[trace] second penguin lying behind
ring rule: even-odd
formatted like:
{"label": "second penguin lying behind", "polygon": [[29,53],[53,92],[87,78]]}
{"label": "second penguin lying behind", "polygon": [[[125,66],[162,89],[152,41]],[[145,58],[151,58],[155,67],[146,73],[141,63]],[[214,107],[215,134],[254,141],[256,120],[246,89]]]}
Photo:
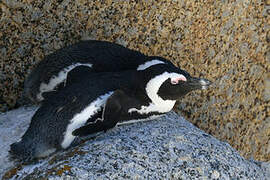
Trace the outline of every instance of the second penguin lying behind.
{"label": "second penguin lying behind", "polygon": [[29,128],[23,136],[21,141],[11,145],[11,154],[22,160],[30,160],[37,157],[43,157],[48,155],[58,149],[64,149],[70,146],[76,136],[83,136],[112,128],[119,122],[148,118],[154,115],[160,115],[169,112],[173,107],[176,101],[189,92],[198,89],[204,89],[211,84],[209,80],[191,77],[187,72],[175,67],[164,64],[156,64],[144,70],[138,71],[109,72],[105,73],[87,73],[88,68],[84,66],[80,66],[71,71],[68,75],[66,87],[57,92],[51,92],[42,105],[37,111],[32,118]]}
{"label": "second penguin lying behind", "polygon": [[44,100],[43,93],[59,89],[64,86],[68,73],[73,69],[79,66],[85,66],[89,68],[89,72],[116,72],[128,70],[141,70],[155,64],[169,64],[174,66],[171,62],[161,57],[147,56],[139,52],[114,43],[103,41],[90,40],[86,41],[82,41],[58,50],[53,53],[46,56],[43,60],[39,62],[26,79],[24,83],[24,96],[35,103],[39,103]]}

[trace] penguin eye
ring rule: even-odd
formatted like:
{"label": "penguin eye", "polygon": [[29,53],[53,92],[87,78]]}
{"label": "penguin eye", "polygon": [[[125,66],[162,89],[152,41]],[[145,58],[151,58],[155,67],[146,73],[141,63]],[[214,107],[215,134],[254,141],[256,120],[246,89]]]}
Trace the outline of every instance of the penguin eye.
{"label": "penguin eye", "polygon": [[187,81],[186,77],[182,75],[176,78],[171,78],[171,84],[176,85],[174,84],[179,84],[180,81]]}

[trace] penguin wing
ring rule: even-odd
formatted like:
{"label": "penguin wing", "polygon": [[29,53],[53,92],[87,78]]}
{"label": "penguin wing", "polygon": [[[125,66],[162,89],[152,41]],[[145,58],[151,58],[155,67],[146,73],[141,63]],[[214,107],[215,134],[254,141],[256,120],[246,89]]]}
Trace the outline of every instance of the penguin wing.
{"label": "penguin wing", "polygon": [[93,72],[92,68],[88,66],[81,65],[79,66],[78,66],[73,69],[67,74],[67,78],[65,84],[65,86],[72,84],[76,82],[80,82],[81,79],[86,76]]}
{"label": "penguin wing", "polygon": [[75,136],[83,136],[99,132],[104,130],[105,131],[114,127],[120,119],[121,111],[123,107],[123,105],[121,102],[125,99],[129,98],[129,96],[125,94],[122,90],[116,90],[107,100],[102,113],[102,118],[98,118],[93,122],[91,122],[86,125],[75,130],[71,133]]}

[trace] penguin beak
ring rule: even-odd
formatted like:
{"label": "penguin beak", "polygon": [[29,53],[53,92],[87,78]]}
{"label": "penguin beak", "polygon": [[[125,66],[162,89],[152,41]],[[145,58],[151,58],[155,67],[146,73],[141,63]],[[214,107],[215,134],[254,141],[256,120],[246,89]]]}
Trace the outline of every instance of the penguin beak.
{"label": "penguin beak", "polygon": [[186,82],[187,84],[192,90],[201,89],[205,90],[206,89],[212,84],[212,82],[206,79],[202,78],[201,78],[192,77],[188,78]]}

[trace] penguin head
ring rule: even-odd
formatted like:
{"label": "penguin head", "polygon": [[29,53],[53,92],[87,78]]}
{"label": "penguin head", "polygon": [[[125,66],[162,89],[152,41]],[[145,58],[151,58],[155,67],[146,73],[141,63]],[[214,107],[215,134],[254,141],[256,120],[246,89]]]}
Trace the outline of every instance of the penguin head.
{"label": "penguin head", "polygon": [[158,99],[167,100],[177,100],[190,92],[194,90],[202,89],[206,89],[212,82],[208,80],[203,78],[193,77],[187,72],[181,69],[169,64],[157,64],[144,70],[143,78],[146,82],[144,83],[146,84],[145,89],[147,94],[152,101],[158,101]]}

